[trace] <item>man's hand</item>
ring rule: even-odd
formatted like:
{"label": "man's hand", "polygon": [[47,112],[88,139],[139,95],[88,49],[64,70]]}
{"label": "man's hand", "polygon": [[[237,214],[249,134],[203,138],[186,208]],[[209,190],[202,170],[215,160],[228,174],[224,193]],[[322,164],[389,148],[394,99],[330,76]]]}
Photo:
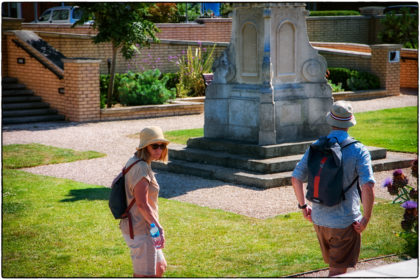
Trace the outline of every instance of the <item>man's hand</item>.
{"label": "man's hand", "polygon": [[360,234],[364,231],[367,226],[368,222],[368,221],[364,216],[360,222],[357,222],[357,221],[353,223],[353,227],[356,232]]}
{"label": "man's hand", "polygon": [[304,218],[311,222],[313,222],[312,219],[311,214],[312,210],[310,206],[308,205],[306,208],[302,209],[302,211]]}

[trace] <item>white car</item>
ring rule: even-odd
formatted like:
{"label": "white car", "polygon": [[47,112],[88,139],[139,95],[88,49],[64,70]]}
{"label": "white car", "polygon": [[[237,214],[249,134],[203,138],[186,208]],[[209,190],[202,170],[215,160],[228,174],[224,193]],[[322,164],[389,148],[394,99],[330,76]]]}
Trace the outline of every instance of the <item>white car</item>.
{"label": "white car", "polygon": [[68,23],[72,24],[79,20],[81,17],[82,11],[79,7],[75,6],[59,6],[51,8],[50,8],[44,11],[40,17],[36,20],[31,23],[53,23],[51,24],[60,23]]}

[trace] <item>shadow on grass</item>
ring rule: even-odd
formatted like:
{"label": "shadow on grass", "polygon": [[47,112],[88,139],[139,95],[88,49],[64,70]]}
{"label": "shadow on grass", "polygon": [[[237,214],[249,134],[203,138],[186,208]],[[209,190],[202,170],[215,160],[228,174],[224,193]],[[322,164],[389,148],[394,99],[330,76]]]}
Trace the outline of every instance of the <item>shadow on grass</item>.
{"label": "shadow on grass", "polygon": [[64,199],[59,202],[73,202],[83,200],[107,200],[109,199],[110,189],[108,188],[87,188],[85,189],[76,189],[70,190],[69,194],[67,195],[69,198]]}

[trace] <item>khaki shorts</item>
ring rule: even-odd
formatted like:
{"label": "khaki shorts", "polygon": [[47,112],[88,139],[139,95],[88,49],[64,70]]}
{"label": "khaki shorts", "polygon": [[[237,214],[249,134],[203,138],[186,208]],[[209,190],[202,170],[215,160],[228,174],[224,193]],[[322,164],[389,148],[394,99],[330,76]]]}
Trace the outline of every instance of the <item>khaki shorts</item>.
{"label": "khaki shorts", "polygon": [[149,235],[135,235],[133,240],[128,234],[122,234],[130,250],[131,257],[134,271],[135,274],[150,276],[156,275],[156,267],[157,263],[163,262],[165,259],[162,251],[160,248],[159,250],[154,247],[152,239]]}
{"label": "khaki shorts", "polygon": [[331,268],[343,268],[354,267],[357,263],[359,257],[361,242],[361,235],[356,232],[351,225],[349,227],[341,229],[331,228],[319,226],[314,224],[314,226],[319,242],[324,260]]}

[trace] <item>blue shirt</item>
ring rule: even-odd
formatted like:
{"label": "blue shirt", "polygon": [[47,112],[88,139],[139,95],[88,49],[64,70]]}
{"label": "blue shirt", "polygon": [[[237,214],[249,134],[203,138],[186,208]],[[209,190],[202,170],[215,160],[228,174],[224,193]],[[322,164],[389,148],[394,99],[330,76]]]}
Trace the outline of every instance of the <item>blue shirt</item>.
{"label": "blue shirt", "polygon": [[[312,221],[317,225],[332,228],[346,228],[355,221],[359,221],[363,218],[360,209],[360,199],[357,188],[357,183],[345,193],[345,200],[334,206],[330,207],[315,203],[312,203]],[[375,183],[371,162],[371,157],[367,148],[362,143],[355,143],[342,150],[343,168],[343,177],[344,184],[343,188],[349,186],[354,179],[359,175],[359,184],[362,186],[369,182]],[[309,149],[307,149],[304,155],[293,171],[292,176],[304,182],[307,181],[308,173],[308,157]],[[339,143],[350,137],[346,131],[338,130],[332,130],[327,137],[330,138],[336,137]]]}

